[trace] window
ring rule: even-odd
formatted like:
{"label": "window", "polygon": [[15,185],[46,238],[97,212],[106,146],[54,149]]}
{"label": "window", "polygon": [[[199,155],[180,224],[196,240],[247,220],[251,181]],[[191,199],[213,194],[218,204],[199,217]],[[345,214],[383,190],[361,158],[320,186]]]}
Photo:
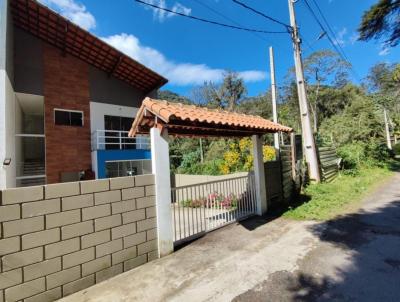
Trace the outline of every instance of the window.
{"label": "window", "polygon": [[106,141],[105,148],[106,150],[113,149],[136,149],[136,138],[128,138],[128,132],[131,128],[133,119],[130,117],[113,116],[109,115],[104,115],[104,121],[106,133],[105,143]]}
{"label": "window", "polygon": [[81,127],[83,126],[83,112],[81,111],[66,110],[60,109],[54,109],[54,120],[56,125],[76,126]]}
{"label": "window", "polygon": [[148,174],[152,174],[151,160],[142,159],[144,160],[137,160],[129,161],[131,160],[123,161],[105,161],[105,170],[106,178],[120,177],[137,175]]}

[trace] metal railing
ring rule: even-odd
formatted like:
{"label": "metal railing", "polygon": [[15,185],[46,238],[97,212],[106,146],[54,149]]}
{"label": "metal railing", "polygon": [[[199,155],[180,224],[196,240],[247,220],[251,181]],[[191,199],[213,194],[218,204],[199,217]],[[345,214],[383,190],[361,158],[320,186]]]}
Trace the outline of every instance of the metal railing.
{"label": "metal railing", "polygon": [[128,131],[110,130],[97,130],[92,133],[92,150],[98,150],[117,149],[121,150],[130,149],[141,149],[150,150],[150,141],[148,137],[141,136],[133,137],[135,138],[128,137]]}
{"label": "metal railing", "polygon": [[205,233],[231,223],[248,217],[256,213],[256,195],[254,177],[253,173],[248,176],[233,178],[217,181],[203,183],[172,188],[171,193],[172,201],[171,205],[173,226],[174,242],[177,243],[192,239]]}

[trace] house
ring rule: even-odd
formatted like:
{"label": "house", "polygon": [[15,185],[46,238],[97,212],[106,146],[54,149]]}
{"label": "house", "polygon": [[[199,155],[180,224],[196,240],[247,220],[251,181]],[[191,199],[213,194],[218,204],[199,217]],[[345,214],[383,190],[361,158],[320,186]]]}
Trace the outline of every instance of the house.
{"label": "house", "polygon": [[48,8],[34,0],[0,0],[0,166],[0,189],[4,188],[96,178],[112,177],[147,173],[151,172],[149,144],[145,137],[128,138],[128,132],[132,124],[132,120],[146,95],[154,98],[158,89],[168,81],[164,78]]}

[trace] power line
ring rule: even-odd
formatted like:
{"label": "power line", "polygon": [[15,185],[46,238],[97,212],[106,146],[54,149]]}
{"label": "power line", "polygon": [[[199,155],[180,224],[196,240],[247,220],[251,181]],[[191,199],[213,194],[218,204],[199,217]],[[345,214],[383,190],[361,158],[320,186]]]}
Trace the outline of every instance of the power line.
{"label": "power line", "polygon": [[[191,0],[193,1],[213,12],[218,15],[227,20],[237,25],[238,26],[242,27],[242,24],[241,24],[229,17],[221,13],[210,6],[204,3],[200,0]],[[270,42],[258,33],[254,32],[251,32],[254,36],[266,42]]]}
{"label": "power line", "polygon": [[314,18],[316,22],[317,22],[321,29],[327,33],[327,37],[329,41],[330,41],[332,45],[341,57],[346,61],[348,60],[344,58],[344,57],[340,50],[338,49],[337,45],[332,39],[323,25],[318,18],[314,11],[309,4],[307,0],[304,0],[305,3],[310,12]]}
{"label": "power line", "polygon": [[325,32],[328,39],[331,44],[335,50],[343,60],[349,64],[350,64],[351,68],[351,70],[357,79],[358,78],[359,78],[358,74],[355,71],[351,63],[348,59],[344,52],[342,54],[343,49],[339,49],[338,46],[339,44],[336,40],[336,44],[333,40],[328,32],[325,28],[310,5],[308,1],[309,0],[304,0],[304,2],[306,5],[306,6],[315,20],[323,31]]}
{"label": "power line", "polygon": [[268,34],[277,34],[288,33],[284,31],[268,31],[242,27],[231,25],[210,20],[209,20],[194,16],[185,14],[162,7],[152,4],[146,2],[141,0],[135,0],[136,2],[161,10],[177,15],[195,20],[203,22],[228,28],[240,30],[244,31],[261,33]]}
{"label": "power line", "polygon": [[279,24],[283,26],[290,32],[292,29],[293,28],[289,25],[285,23],[267,15],[249,6],[244,3],[237,0],[231,0],[235,3],[257,14],[271,21]]}
{"label": "power line", "polygon": [[338,38],[337,38],[335,33],[326,18],[317,2],[314,0],[312,0],[312,1],[316,7],[319,13],[326,25],[327,25],[328,29],[334,38],[334,39],[338,46],[341,50],[343,55],[347,58],[347,57],[340,43],[339,42]]}

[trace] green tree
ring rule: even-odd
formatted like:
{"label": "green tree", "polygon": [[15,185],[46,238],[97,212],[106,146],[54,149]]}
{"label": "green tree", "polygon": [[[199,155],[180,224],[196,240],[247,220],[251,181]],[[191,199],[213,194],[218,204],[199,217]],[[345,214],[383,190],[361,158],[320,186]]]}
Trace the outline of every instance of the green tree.
{"label": "green tree", "polygon": [[390,46],[396,46],[400,40],[400,24],[399,20],[400,8],[400,0],[380,0],[364,13],[358,30],[359,34],[359,39],[363,41],[368,41],[372,39],[379,39],[385,36],[385,43]]}
{"label": "green tree", "polygon": [[[334,86],[339,88],[345,86],[348,82],[348,75],[351,65],[345,61],[336,53],[330,50],[322,50],[311,53],[304,61],[304,72],[307,85],[307,90],[309,98],[310,109],[312,114],[314,132],[317,133],[318,131],[320,112],[320,108],[324,106],[321,102],[321,97],[320,99],[321,92],[326,85]],[[291,77],[294,78],[294,71],[292,68]]]}
{"label": "green tree", "polygon": [[224,74],[223,82],[218,85],[212,82],[205,82],[202,86],[194,88],[192,91],[192,97],[197,104],[205,105],[210,108],[216,108],[223,109],[231,111],[235,110],[238,105],[246,93],[246,88],[243,79],[239,77],[238,73],[227,71]]}
{"label": "green tree", "polygon": [[267,119],[272,119],[272,101],[270,92],[268,91],[266,94],[262,94],[258,96],[254,97],[252,97],[244,98],[241,102],[237,107],[237,111],[241,113],[252,115],[260,116]]}
{"label": "green tree", "polygon": [[174,92],[167,90],[161,90],[157,92],[157,97],[158,99],[165,100],[171,102],[187,104],[192,104],[191,100],[188,98],[180,95]]}

